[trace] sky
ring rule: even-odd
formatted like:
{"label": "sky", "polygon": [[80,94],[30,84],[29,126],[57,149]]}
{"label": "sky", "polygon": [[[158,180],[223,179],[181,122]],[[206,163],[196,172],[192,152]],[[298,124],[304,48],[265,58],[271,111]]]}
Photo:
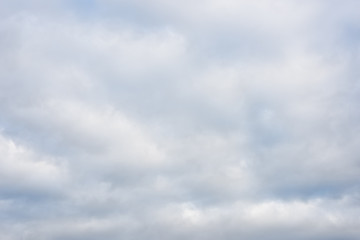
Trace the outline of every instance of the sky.
{"label": "sky", "polygon": [[0,240],[93,240],[97,239],[232,240],[244,239],[251,240],[351,240],[360,239],[360,14],[360,2],[355,0],[179,0],[0,0]]}

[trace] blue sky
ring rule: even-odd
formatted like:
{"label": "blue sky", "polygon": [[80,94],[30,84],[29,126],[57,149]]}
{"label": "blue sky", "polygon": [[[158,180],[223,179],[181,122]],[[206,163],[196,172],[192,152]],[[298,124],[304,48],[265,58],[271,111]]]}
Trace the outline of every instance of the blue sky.
{"label": "blue sky", "polygon": [[237,239],[354,240],[360,238],[360,161],[360,112],[358,108],[360,89],[359,81],[360,19],[358,12],[360,5],[357,1],[229,0],[166,1],[162,0],[44,1],[2,0],[0,6],[0,237],[5,240],[112,239]]}

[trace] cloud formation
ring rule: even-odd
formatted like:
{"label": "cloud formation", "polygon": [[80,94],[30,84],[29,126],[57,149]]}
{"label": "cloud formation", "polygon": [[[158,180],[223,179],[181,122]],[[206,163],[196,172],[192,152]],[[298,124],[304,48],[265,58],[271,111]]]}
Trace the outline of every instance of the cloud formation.
{"label": "cloud formation", "polygon": [[359,176],[360,112],[357,108],[360,94],[358,78],[360,20],[357,11],[359,3],[349,0],[340,2],[319,0],[313,1],[260,1],[206,0],[174,2],[160,0],[114,1],[66,1],[17,0],[0,2],[0,159],[0,238],[5,240],[34,239],[185,239],[334,239],[354,240],[360,238],[360,195]]}

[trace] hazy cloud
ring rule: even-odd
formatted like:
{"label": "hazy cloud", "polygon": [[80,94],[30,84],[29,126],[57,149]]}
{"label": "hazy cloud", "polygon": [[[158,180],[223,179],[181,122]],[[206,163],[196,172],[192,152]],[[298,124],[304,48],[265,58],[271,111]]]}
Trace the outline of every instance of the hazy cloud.
{"label": "hazy cloud", "polygon": [[333,1],[258,1],[208,0],[173,2],[159,0],[141,1],[27,1],[0,1],[0,238],[5,240],[32,239],[209,239],[358,239],[360,235],[359,176],[360,113],[358,109],[359,91],[359,26],[358,3],[350,0],[340,3]]}

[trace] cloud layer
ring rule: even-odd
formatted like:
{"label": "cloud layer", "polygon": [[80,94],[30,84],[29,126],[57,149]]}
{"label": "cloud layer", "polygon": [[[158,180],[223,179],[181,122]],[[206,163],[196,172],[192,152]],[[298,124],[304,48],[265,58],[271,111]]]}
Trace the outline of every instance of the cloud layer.
{"label": "cloud layer", "polygon": [[357,10],[360,4],[355,1],[265,1],[206,0],[174,2],[159,0],[141,1],[66,1],[0,1],[0,238],[5,240],[32,239],[185,239],[331,239],[354,240],[360,238],[360,163],[358,158],[360,152],[359,69],[360,20]]}

